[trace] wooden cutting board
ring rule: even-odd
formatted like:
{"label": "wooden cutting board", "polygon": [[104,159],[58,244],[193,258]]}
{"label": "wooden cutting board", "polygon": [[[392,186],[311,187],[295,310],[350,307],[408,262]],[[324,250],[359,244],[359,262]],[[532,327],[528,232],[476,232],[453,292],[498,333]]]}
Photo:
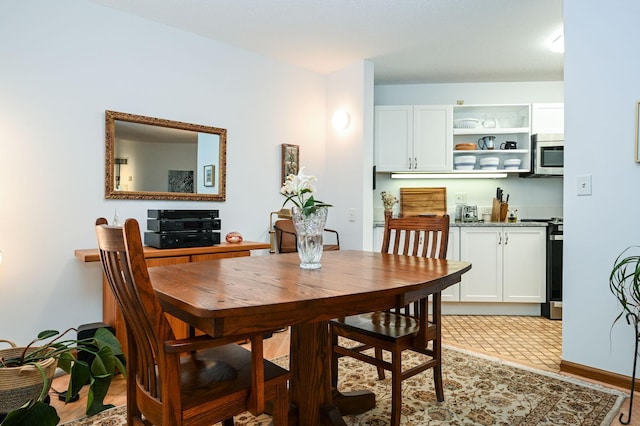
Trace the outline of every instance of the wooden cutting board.
{"label": "wooden cutting board", "polygon": [[433,187],[429,188],[400,188],[400,217],[418,216],[425,214],[430,214],[443,215],[447,213],[446,200],[446,187]]}

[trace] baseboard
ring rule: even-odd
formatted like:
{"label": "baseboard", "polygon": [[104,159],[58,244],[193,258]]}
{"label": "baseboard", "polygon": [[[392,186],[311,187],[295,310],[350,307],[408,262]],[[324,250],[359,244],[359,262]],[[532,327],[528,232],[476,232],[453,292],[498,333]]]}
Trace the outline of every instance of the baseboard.
{"label": "baseboard", "polygon": [[[568,361],[561,360],[560,365],[560,371],[611,385],[629,390],[631,387],[631,377],[591,367]],[[640,381],[636,380],[635,389],[636,391],[640,391]]]}

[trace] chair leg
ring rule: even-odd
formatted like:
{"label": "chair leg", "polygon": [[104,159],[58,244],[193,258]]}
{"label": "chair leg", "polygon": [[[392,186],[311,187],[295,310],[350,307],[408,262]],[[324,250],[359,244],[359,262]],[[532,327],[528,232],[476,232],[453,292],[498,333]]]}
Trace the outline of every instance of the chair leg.
{"label": "chair leg", "polygon": [[333,349],[338,343],[338,335],[333,331],[330,325],[331,343],[331,386],[335,389],[337,389],[338,381],[338,365],[339,357],[337,353]]}
{"label": "chair leg", "polygon": [[[381,348],[375,347],[375,358],[379,360],[383,360],[383,353]],[[382,367],[376,366],[377,369],[379,380],[384,380],[385,378],[385,371]]]}
{"label": "chair leg", "polygon": [[442,375],[442,369],[440,364],[439,364],[433,368],[434,383],[436,396],[437,397],[437,401],[442,402],[445,400],[444,395]]}
{"label": "chair leg", "polygon": [[222,422],[223,426],[234,426],[234,422],[233,417],[226,419]]}
{"label": "chair leg", "polygon": [[391,426],[398,426],[400,423],[402,404],[402,358],[401,351],[394,351],[392,353],[392,403],[391,422]]}

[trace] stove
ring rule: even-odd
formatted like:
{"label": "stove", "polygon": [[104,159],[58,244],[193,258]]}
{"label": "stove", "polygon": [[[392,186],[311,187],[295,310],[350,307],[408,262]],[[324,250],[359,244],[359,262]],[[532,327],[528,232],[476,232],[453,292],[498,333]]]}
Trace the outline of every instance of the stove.
{"label": "stove", "polygon": [[547,268],[546,299],[545,303],[541,304],[541,311],[542,315],[550,319],[562,319],[562,293],[563,245],[563,219],[559,217],[553,217],[548,219],[522,219],[521,222],[545,222],[548,224],[547,229]]}

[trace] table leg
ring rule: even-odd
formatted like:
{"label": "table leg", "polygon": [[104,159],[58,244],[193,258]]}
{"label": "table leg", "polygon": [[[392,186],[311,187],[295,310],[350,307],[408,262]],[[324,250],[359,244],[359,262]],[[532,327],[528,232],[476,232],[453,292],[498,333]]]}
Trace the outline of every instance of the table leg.
{"label": "table leg", "polygon": [[342,414],[358,414],[363,413],[375,407],[375,395],[369,391],[358,391],[341,393],[331,387],[330,367],[331,355],[331,344],[328,331],[328,322],[318,322],[295,325],[291,327],[290,362],[290,370],[292,374],[291,385],[291,396],[292,402],[297,408],[299,426],[331,425],[346,426]]}
{"label": "table leg", "polygon": [[332,394],[330,376],[330,346],[327,321],[299,324],[291,327],[290,362],[290,369],[292,374],[291,387],[291,402],[297,407],[298,417],[298,425],[313,426],[324,424],[341,425],[346,426],[337,408],[332,403]]}

